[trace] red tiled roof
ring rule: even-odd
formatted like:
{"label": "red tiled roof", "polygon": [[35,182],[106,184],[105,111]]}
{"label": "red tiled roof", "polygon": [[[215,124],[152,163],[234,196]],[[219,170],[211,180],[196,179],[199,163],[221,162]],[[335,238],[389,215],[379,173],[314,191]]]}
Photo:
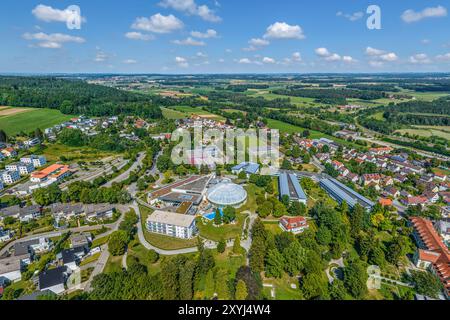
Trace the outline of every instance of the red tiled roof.
{"label": "red tiled roof", "polygon": [[287,230],[291,230],[302,226],[306,226],[308,225],[307,220],[303,217],[283,217],[280,221],[286,229]]}
{"label": "red tiled roof", "polygon": [[416,232],[420,237],[425,246],[428,251],[435,252],[439,257],[435,260],[433,259],[427,261],[433,262],[433,267],[447,291],[450,295],[450,252],[445,244],[434,228],[431,221],[426,219],[417,217],[410,218]]}

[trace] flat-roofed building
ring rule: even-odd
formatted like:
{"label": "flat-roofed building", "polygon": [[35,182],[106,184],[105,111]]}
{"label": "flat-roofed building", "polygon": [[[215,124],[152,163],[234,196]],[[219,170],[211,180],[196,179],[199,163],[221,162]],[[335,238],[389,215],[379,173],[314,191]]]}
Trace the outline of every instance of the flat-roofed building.
{"label": "flat-roofed building", "polygon": [[255,163],[249,162],[244,162],[232,168],[232,173],[237,175],[241,173],[241,172],[245,172],[247,175],[247,176],[258,173],[260,169],[260,165]]}
{"label": "flat-roofed building", "polygon": [[71,173],[68,166],[66,165],[54,164],[42,170],[33,172],[31,175],[31,181],[34,182],[38,183],[43,182],[47,180],[53,180],[58,182],[62,180],[66,177],[70,175]]}
{"label": "flat-roofed building", "polygon": [[279,177],[280,196],[281,200],[285,195],[289,197],[290,201],[295,201],[300,202],[306,205],[307,203],[307,197],[305,193],[300,184],[297,176],[293,174],[281,173]]}
{"label": "flat-roofed building", "polygon": [[14,171],[4,170],[5,171],[0,171],[0,178],[4,184],[8,185],[13,184],[18,181],[20,180],[20,174],[18,171]]}
{"label": "flat-roofed building", "polygon": [[334,199],[340,203],[345,201],[351,208],[355,207],[358,203],[367,210],[371,210],[375,203],[340,182],[335,179],[330,178],[320,180],[320,186]]}
{"label": "flat-roofed building", "polygon": [[193,238],[197,230],[196,225],[195,216],[178,214],[176,213],[161,211],[158,210],[148,217],[146,222],[147,230],[150,232],[164,235],[177,238],[184,239],[189,239]]}
{"label": "flat-roofed building", "polygon": [[28,175],[32,173],[35,169],[33,164],[32,163],[28,163],[18,162],[19,163],[14,163],[7,165],[6,165],[5,169],[9,171],[18,171],[20,175]]}
{"label": "flat-roofed building", "polygon": [[40,155],[41,156],[34,155],[29,156],[21,157],[20,162],[28,164],[31,164],[36,168],[44,166],[47,163],[46,158],[47,157]]}

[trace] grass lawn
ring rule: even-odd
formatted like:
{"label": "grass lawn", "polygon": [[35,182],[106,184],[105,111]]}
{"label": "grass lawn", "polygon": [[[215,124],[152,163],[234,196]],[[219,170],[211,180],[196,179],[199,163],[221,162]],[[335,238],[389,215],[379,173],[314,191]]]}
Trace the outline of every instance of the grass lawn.
{"label": "grass lawn", "polygon": [[182,112],[166,108],[161,108],[164,118],[169,119],[177,120],[178,119],[182,119],[186,117],[186,114],[182,113]]}
{"label": "grass lawn", "polygon": [[66,115],[62,114],[59,110],[47,109],[31,109],[30,107],[29,111],[13,114],[0,116],[0,127],[9,135],[15,135],[23,131],[27,133],[33,131],[38,128],[42,130],[64,122],[68,120],[74,116]]}
{"label": "grass lawn", "polygon": [[122,256],[119,256],[115,257],[111,255],[108,260],[105,267],[104,271],[105,273],[120,272],[122,271]]}
{"label": "grass lawn", "polygon": [[199,230],[202,237],[218,242],[222,239],[228,240],[229,239],[233,239],[242,234],[243,227],[245,219],[246,219],[247,215],[238,212],[237,217],[237,223],[223,226],[219,227],[215,227],[213,221],[209,222],[205,224],[201,221],[201,217],[197,221],[197,226]]}
{"label": "grass lawn", "polygon": [[[299,284],[297,278],[292,278],[285,274],[284,274],[283,278],[279,279],[269,279],[263,280],[263,283],[268,284],[273,284],[275,288],[275,300],[301,300],[302,296],[299,288]],[[269,299],[272,299],[270,293],[271,288],[266,287],[268,288],[264,288],[264,292]],[[291,288],[291,284],[294,284],[298,287],[295,289]]]}
{"label": "grass lawn", "polygon": [[187,240],[175,238],[158,234],[151,233],[147,231],[145,224],[147,218],[153,211],[143,206],[140,206],[141,217],[141,221],[144,233],[145,238],[149,243],[158,248],[165,250],[173,250],[189,248],[197,246],[197,238]]}
{"label": "grass lawn", "polygon": [[233,278],[234,278],[237,272],[240,267],[246,264],[246,260],[245,255],[233,255],[231,251],[231,249],[227,249],[224,253],[220,254],[216,252],[214,256],[215,258],[216,263],[216,267],[217,267],[230,270],[229,271],[231,280]]}
{"label": "grass lawn", "polygon": [[169,108],[173,111],[174,110],[182,114],[184,114],[183,119],[192,115],[205,116],[205,118],[209,118],[215,120],[224,120],[224,118],[218,115],[213,114],[200,108],[201,107],[197,108],[188,106],[176,106]]}
{"label": "grass lawn", "polygon": [[108,242],[109,238],[109,236],[104,236],[106,237],[95,238],[92,243],[91,247],[93,248],[101,246],[106,243]]}
{"label": "grass lawn", "polygon": [[98,253],[97,253],[88,257],[89,258],[84,259],[80,264],[80,266],[83,266],[89,264],[98,260],[101,254],[100,252]]}
{"label": "grass lawn", "polygon": [[69,161],[97,161],[100,159],[107,157],[118,154],[104,152],[96,150],[86,147],[69,147],[64,145],[58,144],[50,144],[43,148],[41,152],[46,156],[49,162],[60,161],[60,157],[63,156]]}
{"label": "grass lawn", "polygon": [[259,192],[260,192],[265,195],[265,191],[261,188],[257,187],[256,185],[250,184],[246,186],[245,187],[245,191],[246,189],[248,195],[247,202],[242,207],[237,210],[242,213],[242,212],[249,211],[253,213],[256,212],[258,205],[257,207],[256,199]]}

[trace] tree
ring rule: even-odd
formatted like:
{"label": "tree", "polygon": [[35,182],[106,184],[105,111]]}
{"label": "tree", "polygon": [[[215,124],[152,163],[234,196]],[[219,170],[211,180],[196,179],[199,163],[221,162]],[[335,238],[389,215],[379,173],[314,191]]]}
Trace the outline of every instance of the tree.
{"label": "tree", "polygon": [[164,259],[161,265],[161,269],[165,271],[161,273],[162,289],[164,300],[178,300],[180,291],[179,273],[179,269],[177,265],[173,259]]}
{"label": "tree", "polygon": [[321,226],[318,230],[316,234],[316,239],[319,244],[328,246],[332,241],[332,234],[330,230],[325,226]]}
{"label": "tree", "polygon": [[215,282],[215,292],[217,293],[217,297],[222,300],[229,300],[230,298],[229,281],[229,273],[228,269],[224,268],[220,268],[216,271]]}
{"label": "tree", "polygon": [[437,298],[443,287],[439,279],[434,274],[427,272],[415,271],[411,271],[411,280],[414,284],[417,293],[428,297]]}
{"label": "tree", "polygon": [[295,201],[291,203],[288,209],[288,211],[289,215],[294,216],[303,216],[307,215],[307,208],[305,204],[297,201]]}
{"label": "tree", "polygon": [[180,295],[180,299],[183,300],[191,300],[193,297],[193,282],[195,271],[195,266],[196,268],[195,262],[191,260],[187,260],[182,268],[180,268],[179,273],[180,271],[179,277]]}
{"label": "tree", "polygon": [[363,298],[367,291],[367,285],[366,285],[368,277],[367,272],[362,263],[358,262],[351,262],[348,267],[344,268],[344,282],[345,286],[349,292],[354,298],[359,299]]}
{"label": "tree", "polygon": [[238,175],[238,179],[242,180],[246,180],[247,179],[247,175],[245,171],[241,171]]}
{"label": "tree", "polygon": [[215,225],[218,226],[222,225],[222,215],[220,211],[220,210],[217,209],[215,213],[214,222]]}
{"label": "tree", "polygon": [[233,248],[233,250],[232,248],[234,254],[241,254],[241,245],[240,236],[237,236],[234,241]]}
{"label": "tree", "polygon": [[266,201],[260,206],[259,206],[257,210],[258,214],[261,218],[265,218],[271,215],[273,211],[273,203],[270,201]]}
{"label": "tree", "polygon": [[159,259],[159,254],[154,250],[152,249],[148,251],[147,256],[150,263],[152,264],[156,263]]}
{"label": "tree", "polygon": [[281,278],[283,274],[284,265],[284,261],[283,256],[277,249],[272,249],[268,251],[268,252],[265,265],[265,272],[267,277]]}
{"label": "tree", "polygon": [[113,256],[119,256],[124,254],[126,250],[127,242],[128,244],[129,237],[126,231],[120,230],[119,231],[113,232],[110,236],[108,244],[108,248],[110,252]]}
{"label": "tree", "polygon": [[326,277],[323,271],[317,273],[308,273],[306,276],[302,278],[302,284],[301,289],[305,298],[308,299],[312,299],[323,298],[327,296],[328,290],[328,282]]}
{"label": "tree", "polygon": [[236,300],[246,300],[248,296],[248,293],[246,285],[244,281],[243,280],[239,280],[237,284],[236,289],[235,296]]}
{"label": "tree", "polygon": [[236,217],[236,209],[230,206],[227,206],[223,211],[223,219],[226,224],[228,224],[234,221],[235,221]]}
{"label": "tree", "polygon": [[224,253],[226,249],[226,243],[224,239],[222,239],[224,238],[220,239],[219,244],[218,242],[217,249],[218,253]]}
{"label": "tree", "polygon": [[264,269],[264,262],[266,251],[265,243],[263,238],[259,237],[255,238],[253,238],[253,239],[249,254],[249,261],[250,267],[253,272],[262,272]]}
{"label": "tree", "polygon": [[286,206],[282,203],[278,201],[277,201],[274,206],[273,216],[277,218],[279,218],[283,216],[287,215],[288,212],[287,211]]}
{"label": "tree", "polygon": [[205,288],[204,292],[205,298],[209,299],[213,298],[215,292],[215,288],[214,275],[213,270],[209,270],[207,274],[206,273],[205,284]]}
{"label": "tree", "polygon": [[0,142],[3,143],[7,143],[8,141],[8,137],[6,133],[3,129],[0,129]]}
{"label": "tree", "polygon": [[291,276],[295,276],[299,274],[304,268],[305,263],[307,258],[307,252],[301,245],[298,241],[293,241],[288,247],[284,249],[283,254],[284,259],[285,263],[284,265],[285,271],[291,275]]}
{"label": "tree", "polygon": [[343,281],[342,281],[338,279],[334,279],[333,283],[329,286],[329,288],[330,298],[333,300],[337,300],[341,301],[346,299],[347,297],[347,292],[345,287]]}

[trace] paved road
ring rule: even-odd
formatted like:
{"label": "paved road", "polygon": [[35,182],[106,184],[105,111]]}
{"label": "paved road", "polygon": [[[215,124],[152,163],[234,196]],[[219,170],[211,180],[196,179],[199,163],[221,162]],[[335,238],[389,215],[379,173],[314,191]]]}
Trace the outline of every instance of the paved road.
{"label": "paved road", "polygon": [[111,187],[113,183],[119,183],[129,178],[131,172],[137,169],[139,165],[140,167],[146,155],[146,153],[144,152],[138,155],[137,161],[134,162],[128,170],[121,174],[104,185],[106,187]]}
{"label": "paved road", "polygon": [[93,272],[92,272],[88,281],[84,283],[84,290],[87,291],[91,291],[92,289],[91,285],[94,278],[98,275],[102,273],[106,265],[109,258],[110,254],[108,250],[108,245],[106,244],[101,247],[102,251],[100,256],[95,265]]}

